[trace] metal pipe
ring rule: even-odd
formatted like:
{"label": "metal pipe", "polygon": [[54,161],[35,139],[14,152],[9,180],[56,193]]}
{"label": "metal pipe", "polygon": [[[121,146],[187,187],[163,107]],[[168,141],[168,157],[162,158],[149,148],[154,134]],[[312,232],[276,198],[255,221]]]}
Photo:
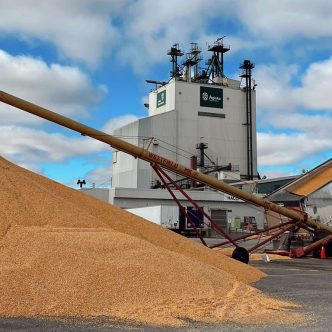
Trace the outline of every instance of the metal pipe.
{"label": "metal pipe", "polygon": [[249,67],[248,74],[248,78],[249,84],[248,88],[249,106],[249,121],[250,141],[250,176],[249,174],[250,180],[253,180],[253,137],[252,118],[252,97],[251,78],[251,70]]}
{"label": "metal pipe", "polygon": [[[260,230],[255,231],[254,234],[251,233],[232,239],[236,242],[241,240],[246,241],[246,239],[255,235],[256,235],[264,233],[268,233],[270,230],[278,228],[278,229],[284,226],[286,226],[290,224],[294,224],[294,222],[290,221],[288,222],[271,227],[266,229]],[[226,241],[210,246],[210,248],[214,248],[222,246],[230,243],[230,241]],[[275,234],[271,234],[272,237]]]}
{"label": "metal pipe", "polygon": [[164,168],[207,185],[211,187],[257,205],[285,216],[296,221],[301,221],[316,229],[320,229],[332,234],[332,227],[319,223],[310,218],[306,220],[305,216],[297,212],[278,205],[267,200],[260,198],[208,176],[178,163],[170,160],[117,138],[106,133],[87,126],[61,115],[2,91],[0,91],[0,101],[60,125],[80,133],[84,136],[88,136],[105,143],[119,150],[151,163],[155,163]]}
{"label": "metal pipe", "polygon": [[305,256],[311,252],[324,246],[332,242],[332,235],[330,235],[309,245],[304,247],[294,248],[291,250],[289,256],[293,258],[299,258]]}
{"label": "metal pipe", "polygon": [[272,236],[265,240],[264,240],[261,242],[252,247],[253,248],[248,249],[249,252],[252,252],[258,248],[269,242],[273,239],[286,232],[287,231],[289,231],[294,228],[300,225],[301,225],[302,222],[301,221],[297,221],[296,223],[288,225],[289,226],[283,227],[278,231],[272,235]]}

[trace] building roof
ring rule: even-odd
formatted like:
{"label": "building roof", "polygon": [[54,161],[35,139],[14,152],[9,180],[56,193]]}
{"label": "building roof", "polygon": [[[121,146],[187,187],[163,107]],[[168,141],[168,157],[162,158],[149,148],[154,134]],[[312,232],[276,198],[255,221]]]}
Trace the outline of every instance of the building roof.
{"label": "building roof", "polygon": [[296,194],[300,195],[307,196],[316,191],[327,184],[332,181],[332,158],[326,162],[320,165],[311,171],[306,173],[302,176],[296,181],[292,182],[287,189],[289,191]]}
{"label": "building roof", "polygon": [[281,177],[268,179],[250,180],[233,183],[231,184],[248,192],[259,194],[264,196],[274,192],[281,187],[297,178],[299,176],[292,175],[294,176]]}
{"label": "building roof", "polygon": [[289,194],[298,196],[299,198],[308,196],[319,189],[323,187],[332,181],[332,158],[306,173],[287,184],[270,194],[268,198],[271,200],[278,200],[282,197],[289,197]]}

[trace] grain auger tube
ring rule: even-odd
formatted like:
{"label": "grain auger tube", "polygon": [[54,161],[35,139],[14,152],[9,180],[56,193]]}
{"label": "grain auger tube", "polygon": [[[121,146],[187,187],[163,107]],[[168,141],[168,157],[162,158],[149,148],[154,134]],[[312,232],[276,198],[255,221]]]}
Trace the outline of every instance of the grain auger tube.
{"label": "grain auger tube", "polygon": [[[285,225],[279,230],[280,234],[292,228],[303,226],[322,230],[329,234],[332,234],[332,227],[319,223],[311,218],[309,218],[304,214],[298,211],[291,210],[273,203],[269,201],[255,196],[249,193],[227,184],[202,173],[156,154],[115,137],[106,133],[85,125],[66,117],[2,91],[0,91],[0,101],[47,120],[53,122],[77,132],[84,136],[88,136],[92,138],[105,143],[118,150],[159,166],[164,169],[169,170],[183,176],[204,184],[210,187],[236,197],[243,200],[262,207],[266,210],[271,210],[290,219],[290,222]],[[234,257],[242,261],[247,261],[244,249],[236,245],[236,250],[239,254]]]}

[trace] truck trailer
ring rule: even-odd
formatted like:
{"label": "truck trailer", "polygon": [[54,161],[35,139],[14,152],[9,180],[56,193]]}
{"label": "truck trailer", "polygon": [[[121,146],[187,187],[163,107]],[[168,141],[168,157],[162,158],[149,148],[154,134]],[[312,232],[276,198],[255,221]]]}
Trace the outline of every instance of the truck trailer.
{"label": "truck trailer", "polygon": [[149,206],[137,208],[130,208],[125,210],[143,218],[159,225],[166,228],[173,230],[179,230],[179,209],[177,206],[161,205],[155,206]]}

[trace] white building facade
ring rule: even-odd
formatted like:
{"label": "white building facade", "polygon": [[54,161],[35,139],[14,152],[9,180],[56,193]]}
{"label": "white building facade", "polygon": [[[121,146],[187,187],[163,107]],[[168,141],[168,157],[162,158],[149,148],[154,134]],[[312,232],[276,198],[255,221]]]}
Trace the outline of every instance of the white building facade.
{"label": "white building facade", "polygon": [[[149,116],[138,120],[115,131],[116,134],[134,144],[146,148],[150,142],[149,150],[166,158],[184,165],[190,167],[190,156],[199,156],[197,145],[203,142],[208,147],[205,151],[207,157],[206,162],[224,166],[231,164],[230,175],[235,181],[247,177],[248,151],[246,116],[246,92],[240,86],[240,81],[228,80],[221,86],[194,83],[173,79],[168,84],[152,91],[149,96]],[[139,188],[150,188],[157,178],[149,164],[122,152],[115,151],[113,160],[112,187]],[[254,177],[257,177],[257,143],[255,134],[252,138],[253,163]],[[252,90],[252,131],[256,134],[256,116],[255,91]]]}

